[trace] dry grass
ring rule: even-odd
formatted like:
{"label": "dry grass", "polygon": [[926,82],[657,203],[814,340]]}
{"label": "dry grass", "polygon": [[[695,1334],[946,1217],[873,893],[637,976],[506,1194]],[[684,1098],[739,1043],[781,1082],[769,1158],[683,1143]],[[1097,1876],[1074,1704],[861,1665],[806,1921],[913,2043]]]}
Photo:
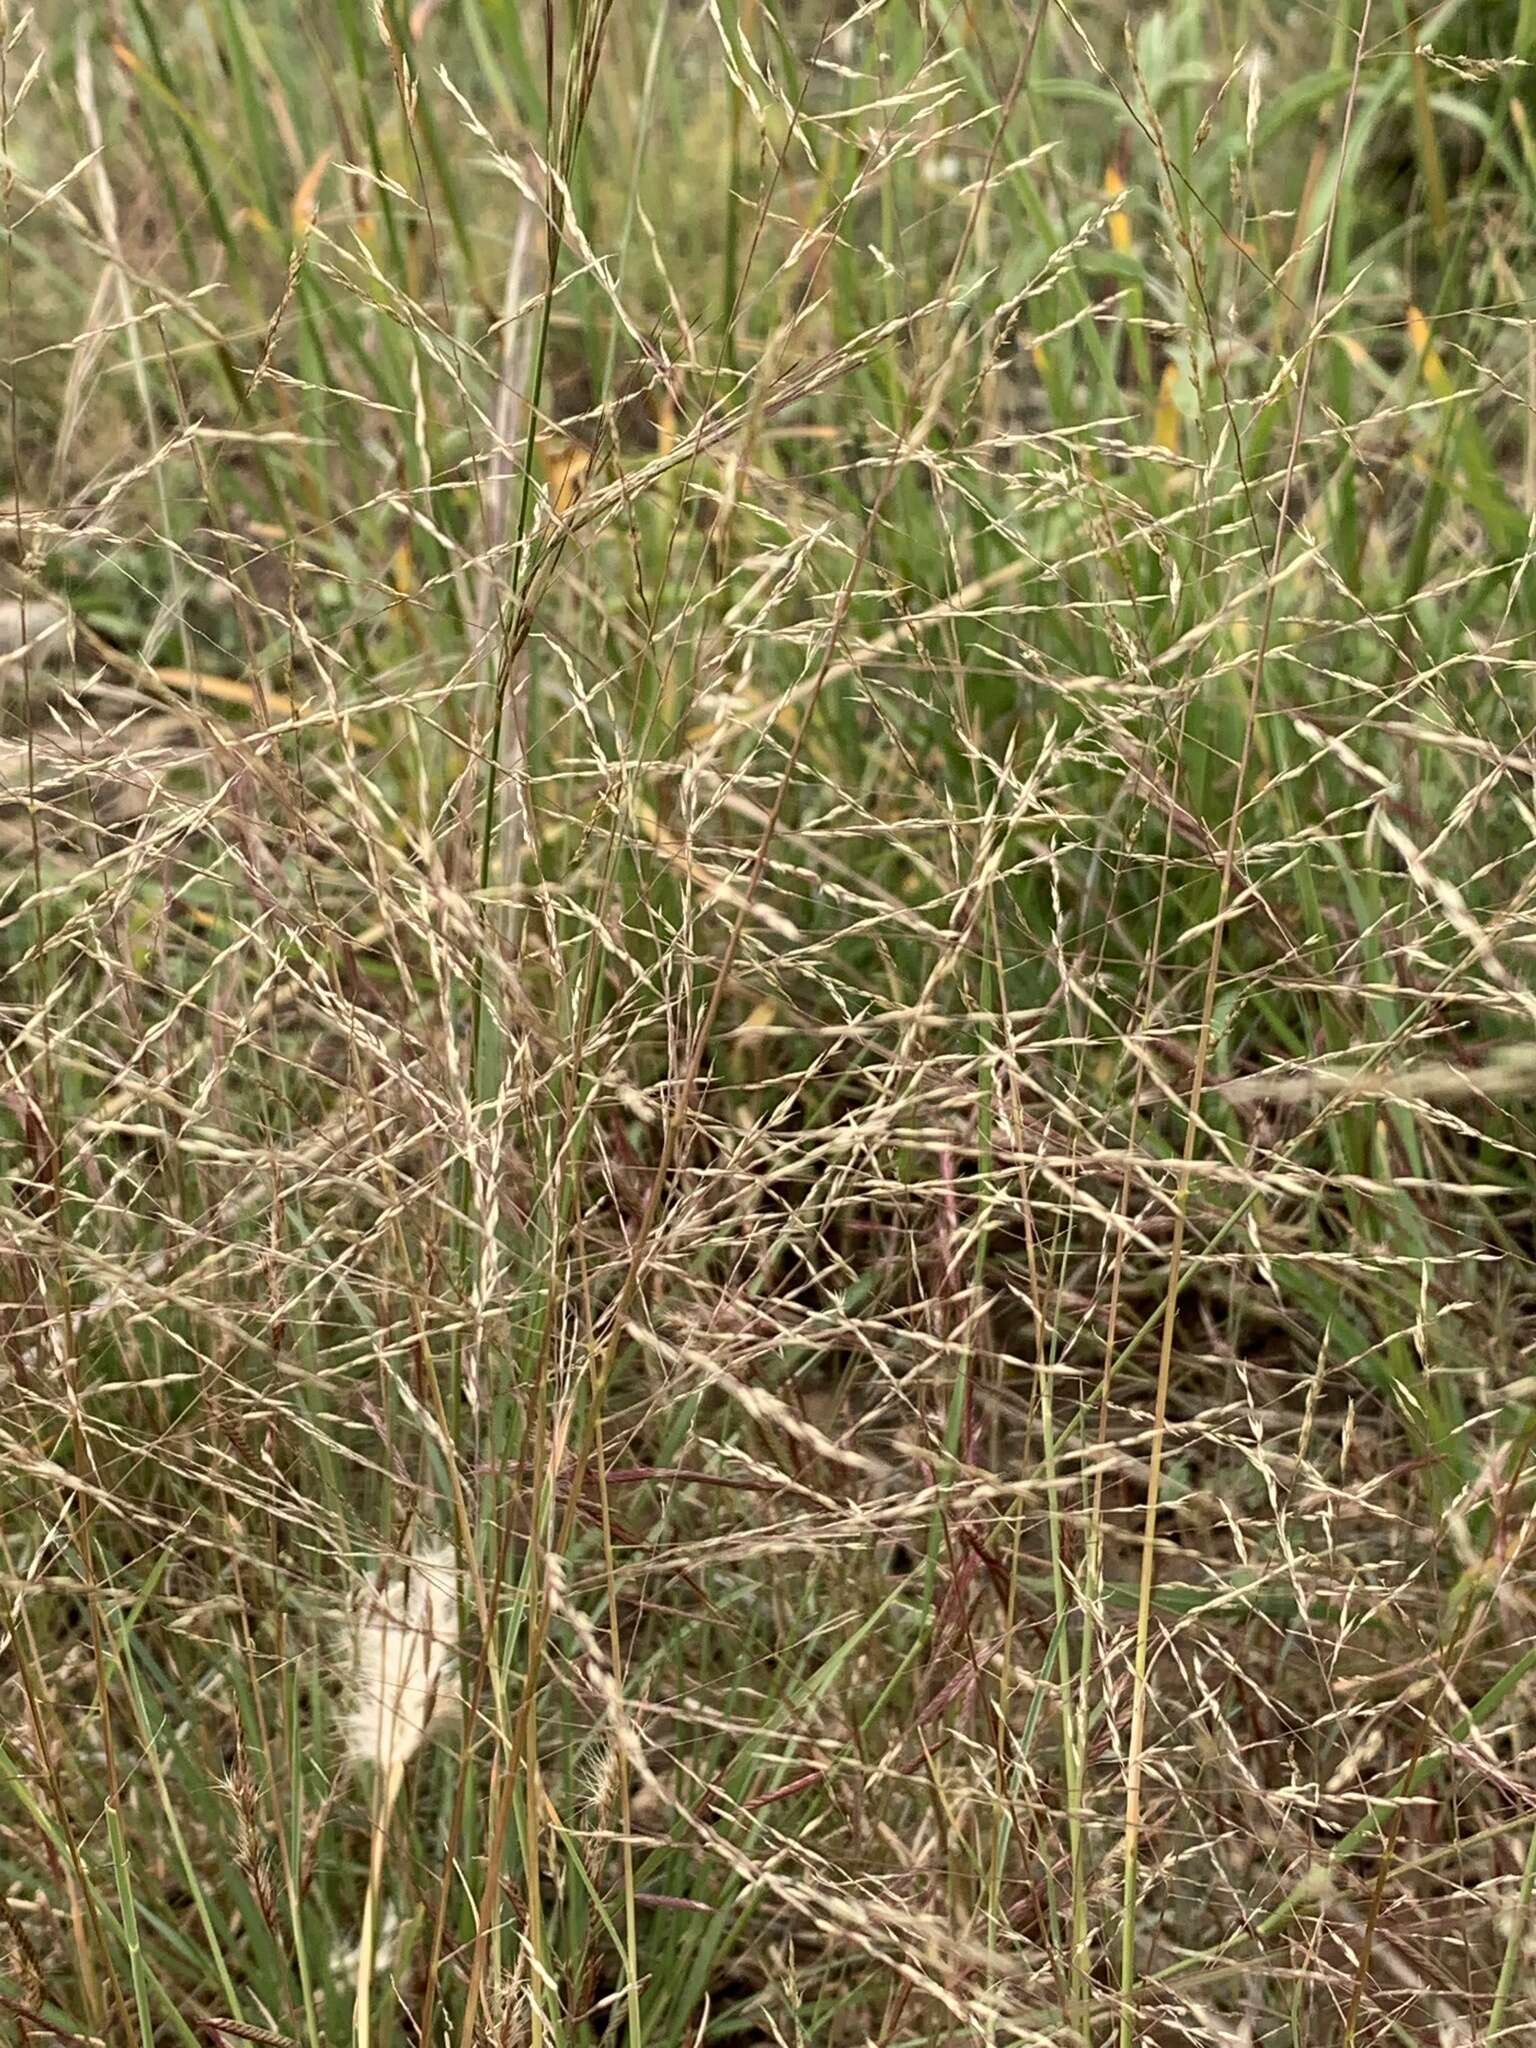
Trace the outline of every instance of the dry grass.
{"label": "dry grass", "polygon": [[1536,5],[1350,1],[1282,21],[1269,6],[645,0],[49,4],[5,17],[0,86],[11,465],[0,655],[4,1477],[0,1484],[0,2034],[19,2043],[678,2048],[953,2042],[1483,2045],[1536,2029],[1533,1164],[1536,350],[1530,313]]}

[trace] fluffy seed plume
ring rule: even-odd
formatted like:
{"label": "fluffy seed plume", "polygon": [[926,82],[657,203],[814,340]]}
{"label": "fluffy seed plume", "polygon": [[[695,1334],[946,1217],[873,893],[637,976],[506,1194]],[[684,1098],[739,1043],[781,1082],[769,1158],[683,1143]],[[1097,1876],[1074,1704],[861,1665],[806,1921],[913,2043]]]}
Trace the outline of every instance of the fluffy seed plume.
{"label": "fluffy seed plume", "polygon": [[358,1945],[354,2032],[355,2048],[371,2048],[371,1988],[375,1957],[375,1931],[388,1823],[409,1760],[453,1709],[456,1697],[458,1619],[454,1554],[446,1544],[419,1542],[401,1574],[374,1593],[359,1620],[355,1642],[354,1704],[348,1722],[348,1751],[353,1762],[372,1765],[377,1773],[370,1867]]}
{"label": "fluffy seed plume", "polygon": [[373,1765],[392,1788],[408,1761],[452,1711],[456,1701],[457,1600],[453,1551],[443,1543],[420,1543],[400,1574],[370,1596],[356,1632],[354,1703],[347,1722],[348,1753],[355,1763]]}

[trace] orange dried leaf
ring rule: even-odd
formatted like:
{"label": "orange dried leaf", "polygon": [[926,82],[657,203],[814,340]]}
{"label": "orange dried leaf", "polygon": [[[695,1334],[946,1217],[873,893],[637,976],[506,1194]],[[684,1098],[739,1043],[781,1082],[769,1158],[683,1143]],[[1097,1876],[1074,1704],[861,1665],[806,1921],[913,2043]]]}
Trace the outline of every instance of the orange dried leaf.
{"label": "orange dried leaf", "polygon": [[1406,323],[1409,338],[1426,384],[1434,396],[1443,398],[1452,395],[1454,386],[1442,360],[1433,344],[1431,326],[1418,305],[1409,304]]}
{"label": "orange dried leaf", "polygon": [[306,172],[295,193],[291,208],[291,224],[295,238],[302,238],[313,225],[316,216],[319,188],[332,157],[332,150],[328,145],[317,157]]}
{"label": "orange dried leaf", "polygon": [[552,510],[559,516],[569,511],[579,498],[591,460],[590,451],[573,441],[551,436],[540,441],[538,448],[541,465],[549,491]]}
{"label": "orange dried leaf", "polygon": [[[181,693],[218,702],[234,704],[253,710],[258,702],[256,688],[243,678],[220,676],[174,666],[156,666],[152,672],[160,682]],[[263,689],[262,697],[269,716],[286,717],[294,715],[295,707],[291,699],[279,691]]]}
{"label": "orange dried leaf", "polygon": [[[1134,253],[1134,238],[1130,218],[1122,205],[1109,217],[1108,228],[1111,247],[1116,253],[1130,255]],[[1104,196],[1111,200],[1119,199],[1127,189],[1124,177],[1116,164],[1112,160],[1105,168],[1102,187]]]}
{"label": "orange dried leaf", "polygon": [[1177,453],[1180,445],[1180,419],[1176,396],[1180,372],[1177,363],[1169,362],[1162,373],[1154,419],[1153,437],[1155,445],[1172,453]]}

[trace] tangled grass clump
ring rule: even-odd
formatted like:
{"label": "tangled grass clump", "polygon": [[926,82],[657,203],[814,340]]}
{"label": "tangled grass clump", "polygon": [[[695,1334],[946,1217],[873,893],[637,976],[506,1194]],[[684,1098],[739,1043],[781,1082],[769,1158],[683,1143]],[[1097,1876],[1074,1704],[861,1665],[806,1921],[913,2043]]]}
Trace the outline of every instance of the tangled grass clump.
{"label": "tangled grass clump", "polygon": [[[19,2043],[335,2048],[1206,2042],[1255,2048],[1516,2042],[1533,2010],[1533,1391],[1531,521],[1536,495],[1530,319],[1532,9],[1341,0],[1303,34],[1261,6],[676,4],[48,4],[0,38],[11,471],[0,626],[0,1146],[10,1194],[0,1244],[0,2010]],[[343,1643],[336,1592],[371,1576]]]}

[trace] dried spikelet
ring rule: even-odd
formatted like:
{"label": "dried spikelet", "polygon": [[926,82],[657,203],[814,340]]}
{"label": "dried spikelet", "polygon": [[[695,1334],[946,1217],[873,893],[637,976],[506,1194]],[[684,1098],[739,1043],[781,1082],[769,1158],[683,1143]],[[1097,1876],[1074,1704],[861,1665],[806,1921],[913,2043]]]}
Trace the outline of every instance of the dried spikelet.
{"label": "dried spikelet", "polygon": [[372,1765],[392,1787],[408,1761],[453,1711],[456,1701],[457,1599],[453,1552],[446,1544],[419,1544],[401,1575],[372,1595],[358,1626],[354,1648],[354,1704],[347,1723],[348,1754],[354,1763]]}
{"label": "dried spikelet", "polygon": [[235,1761],[225,1780],[225,1789],[236,1813],[236,1861],[269,1928],[277,1930],[277,1906],[271,1871],[271,1861],[262,1822],[258,1787],[247,1756],[243,1738],[237,1726]]}
{"label": "dried spikelet", "polygon": [[475,2048],[523,2048],[531,2033],[531,2019],[526,1984],[522,1970],[511,1975],[499,1977],[487,1990],[485,2010],[477,2020],[474,2036]]}
{"label": "dried spikelet", "polygon": [[39,2008],[46,2003],[46,1975],[41,1958],[21,1917],[9,1898],[0,1896],[0,1913],[9,1935],[9,1972],[15,1982],[21,1986],[29,2002]]}
{"label": "dried spikelet", "polygon": [[301,1903],[306,1898],[313,1880],[323,1833],[341,1798],[345,1783],[345,1771],[338,1771],[316,1810],[307,1823],[299,1868],[298,1897]]}
{"label": "dried spikelet", "polygon": [[609,1818],[617,1792],[619,1759],[616,1745],[605,1736],[586,1761],[582,1773],[582,1801],[589,1817],[600,1825]]}
{"label": "dried spikelet", "polygon": [[255,2048],[295,2048],[295,2044],[286,2036],[275,2031],[237,2021],[209,2017],[200,2022],[204,2029],[216,2040],[233,2040],[257,2044]]}
{"label": "dried spikelet", "polygon": [[609,1844],[608,1832],[620,1789],[620,1753],[610,1737],[605,1736],[586,1763],[582,1773],[582,1797],[590,1831],[584,1837],[581,1847],[582,1858],[590,1876],[597,1876]]}

